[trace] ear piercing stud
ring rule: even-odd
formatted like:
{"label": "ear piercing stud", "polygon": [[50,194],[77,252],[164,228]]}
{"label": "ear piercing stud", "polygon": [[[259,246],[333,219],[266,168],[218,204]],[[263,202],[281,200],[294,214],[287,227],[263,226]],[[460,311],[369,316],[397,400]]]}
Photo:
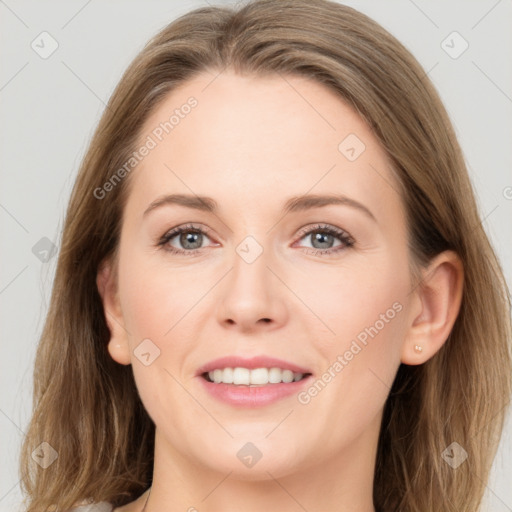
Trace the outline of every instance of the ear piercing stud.
{"label": "ear piercing stud", "polygon": [[414,349],[417,353],[421,353],[423,348],[421,347],[423,346],[415,345]]}

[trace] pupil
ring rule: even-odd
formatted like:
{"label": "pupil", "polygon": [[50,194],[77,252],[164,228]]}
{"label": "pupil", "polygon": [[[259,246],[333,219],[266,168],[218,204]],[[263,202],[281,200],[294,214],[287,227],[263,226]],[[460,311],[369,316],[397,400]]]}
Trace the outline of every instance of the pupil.
{"label": "pupil", "polygon": [[[196,233],[188,232],[186,233],[182,233],[180,242],[182,243],[183,247],[190,249],[196,249],[201,247],[201,240],[199,237],[199,243],[197,244],[198,237],[202,236],[201,235],[200,233]],[[192,245],[192,247],[186,245],[190,242]]]}
{"label": "pupil", "polygon": [[313,246],[315,246],[315,242],[319,242],[321,246],[322,247],[314,247],[316,248],[323,249],[330,248],[330,243],[332,243],[332,241],[333,235],[321,232],[317,232],[313,234],[314,239]]}

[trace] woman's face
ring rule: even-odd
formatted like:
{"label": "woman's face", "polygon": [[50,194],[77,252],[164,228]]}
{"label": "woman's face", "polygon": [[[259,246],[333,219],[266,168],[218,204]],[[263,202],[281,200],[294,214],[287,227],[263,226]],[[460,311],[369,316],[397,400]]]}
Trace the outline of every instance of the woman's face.
{"label": "woman's face", "polygon": [[[154,423],[160,454],[189,461],[197,466],[254,480],[275,477],[358,459],[362,465],[373,462],[384,403],[399,365],[411,314],[411,289],[405,213],[386,155],[360,117],[331,91],[308,79],[295,77],[244,78],[225,71],[217,76],[204,73],[171,93],[148,118],[141,136],[141,162],[131,173],[131,190],[124,211],[119,253],[118,306],[109,310],[109,323],[115,331],[108,349],[118,363],[131,364],[141,398]],[[183,234],[169,233],[183,227]],[[179,200],[164,199],[179,194]]]}

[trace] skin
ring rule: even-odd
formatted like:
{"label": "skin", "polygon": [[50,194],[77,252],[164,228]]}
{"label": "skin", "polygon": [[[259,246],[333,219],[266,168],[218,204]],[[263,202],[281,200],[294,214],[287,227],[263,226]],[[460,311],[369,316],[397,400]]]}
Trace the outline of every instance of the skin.
{"label": "skin", "polygon": [[[372,491],[377,443],[383,408],[399,364],[423,364],[441,348],[453,325],[460,306],[463,271],[456,254],[443,252],[424,270],[420,286],[412,286],[403,200],[385,153],[362,119],[343,101],[322,85],[301,77],[247,78],[227,70],[220,74],[203,73],[168,95],[143,125],[141,140],[193,95],[199,104],[148,154],[130,176],[132,188],[125,207],[121,233],[117,280],[110,260],[100,267],[97,280],[111,334],[108,350],[118,364],[131,364],[141,399],[156,425],[154,479],[146,512],[162,510],[201,511],[374,511]],[[397,303],[402,308],[307,405],[299,402],[296,394],[258,409],[238,408],[216,400],[206,393],[195,374],[200,365],[224,355],[270,355],[307,367],[317,379],[350,347],[353,340]],[[190,223],[209,230],[197,256],[171,254],[156,242],[172,228]],[[289,197],[316,194],[341,193],[370,209],[375,219],[348,205],[332,205],[283,215],[280,208]],[[152,201],[170,192],[214,197],[220,208],[215,214],[170,204],[142,216]],[[350,248],[334,237],[329,253],[320,255],[311,234],[301,235],[301,230],[320,222],[347,231],[356,242]],[[355,161],[350,161],[337,149],[342,139],[353,133],[367,146]],[[250,234],[264,250],[254,262],[248,264],[235,249]],[[148,337],[161,353],[148,367],[141,363],[133,352]],[[244,466],[235,454],[250,440],[263,455],[252,468]],[[140,512],[148,492],[115,512]],[[190,252],[177,236],[168,245]]]}

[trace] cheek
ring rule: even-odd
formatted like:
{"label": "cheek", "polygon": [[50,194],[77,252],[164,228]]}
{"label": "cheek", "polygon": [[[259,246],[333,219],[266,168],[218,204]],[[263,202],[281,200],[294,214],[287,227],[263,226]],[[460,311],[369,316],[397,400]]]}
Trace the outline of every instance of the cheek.
{"label": "cheek", "polygon": [[369,420],[377,413],[384,403],[399,365],[401,348],[406,332],[409,289],[409,278],[407,260],[395,254],[388,257],[375,258],[372,265],[362,265],[339,274],[333,273],[324,297],[323,320],[335,333],[322,336],[315,345],[322,354],[323,367],[318,369],[319,382],[304,398],[304,403],[310,398],[314,399],[319,409],[327,412],[330,408],[329,404],[341,404],[331,413],[343,423],[344,413],[360,411],[361,415],[358,421]]}
{"label": "cheek", "polygon": [[127,329],[134,343],[141,337],[164,341],[169,332],[178,321],[185,316],[190,309],[195,295],[195,289],[188,280],[180,279],[180,272],[166,269],[162,258],[151,253],[146,254],[142,250],[134,251],[130,254],[124,253],[124,259],[121,258],[119,270],[121,304]]}
{"label": "cheek", "polygon": [[124,292],[122,302],[123,314],[126,324],[125,324],[133,343],[137,343],[139,338],[144,338],[159,339],[173,326],[173,312],[172,293],[161,293],[160,289],[155,287],[149,277],[141,281],[132,275],[125,283]]}
{"label": "cheek", "polygon": [[405,319],[407,288],[400,289],[395,281],[384,277],[379,281],[373,278],[371,288],[361,285],[348,295],[344,295],[336,317],[332,306],[331,324],[336,332],[336,337],[327,337],[317,346],[322,354],[323,367],[319,369],[310,387],[298,397],[310,416],[318,418],[321,423],[329,424],[333,435],[331,442],[335,445],[347,443],[357,438],[376,418],[381,413],[400,363],[400,347],[405,334]]}
{"label": "cheek", "polygon": [[194,332],[199,309],[194,307],[205,292],[193,275],[166,267],[164,258],[153,254],[146,253],[142,249],[122,252],[119,267],[119,282],[122,312],[130,344],[133,371],[141,397],[147,406],[149,412],[157,410],[161,403],[157,390],[164,390],[164,394],[173,393],[174,388],[179,394],[180,390],[172,376],[181,382],[190,377],[190,366],[185,364],[189,355],[195,348],[197,336]]}
{"label": "cheek", "polygon": [[374,340],[373,346],[381,345],[389,337],[393,338],[392,334],[397,332],[409,289],[409,281],[406,266],[393,263],[392,258],[384,258],[379,261],[375,259],[372,264],[343,268],[338,271],[333,271],[322,281],[325,285],[323,289],[318,287],[316,291],[316,305],[319,316],[330,329],[330,336],[324,336],[325,346],[337,351],[349,349],[352,341],[357,340],[363,346],[370,347],[370,341]]}
{"label": "cheek", "polygon": [[157,425],[166,425],[166,429],[174,435],[179,435],[179,428],[173,423],[168,423],[169,404],[180,404],[187,414],[192,410],[196,415],[200,415],[200,411],[195,411],[192,404],[186,402],[187,398],[178,382],[185,382],[182,364],[191,348],[189,343],[176,343],[177,339],[186,339],[186,322],[179,320],[186,319],[191,306],[183,296],[190,289],[170,277],[176,274],[164,269],[164,265],[151,263],[157,259],[141,251],[138,255],[136,250],[129,254],[125,251],[120,261],[119,272],[119,284],[123,317],[130,342],[132,365],[134,377],[139,394],[147,412]]}

